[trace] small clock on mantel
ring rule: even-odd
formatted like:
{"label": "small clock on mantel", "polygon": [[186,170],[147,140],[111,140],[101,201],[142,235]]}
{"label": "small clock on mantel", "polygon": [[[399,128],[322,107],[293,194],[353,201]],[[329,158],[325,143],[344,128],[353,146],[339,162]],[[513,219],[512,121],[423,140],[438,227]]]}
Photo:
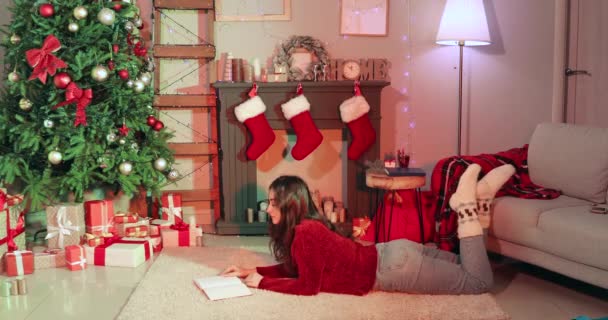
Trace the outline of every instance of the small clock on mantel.
{"label": "small clock on mantel", "polygon": [[342,70],[342,75],[345,79],[352,80],[357,80],[360,78],[361,74],[361,66],[359,62],[360,61],[350,59],[349,60],[345,60],[343,63]]}

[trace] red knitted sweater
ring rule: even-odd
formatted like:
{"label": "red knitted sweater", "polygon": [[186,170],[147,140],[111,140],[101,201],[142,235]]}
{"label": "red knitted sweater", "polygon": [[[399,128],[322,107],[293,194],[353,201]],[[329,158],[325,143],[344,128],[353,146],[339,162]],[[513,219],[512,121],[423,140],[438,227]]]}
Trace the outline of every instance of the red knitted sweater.
{"label": "red knitted sweater", "polygon": [[258,267],[257,272],[264,277],[259,284],[259,288],[285,293],[303,295],[314,295],[320,292],[325,292],[364,295],[372,289],[375,281],[377,262],[377,252],[374,245],[365,246],[343,237],[331,231],[320,222],[312,220],[304,220],[295,229],[295,234],[291,249],[291,253],[297,267],[297,274],[288,274],[283,264],[265,267]]}

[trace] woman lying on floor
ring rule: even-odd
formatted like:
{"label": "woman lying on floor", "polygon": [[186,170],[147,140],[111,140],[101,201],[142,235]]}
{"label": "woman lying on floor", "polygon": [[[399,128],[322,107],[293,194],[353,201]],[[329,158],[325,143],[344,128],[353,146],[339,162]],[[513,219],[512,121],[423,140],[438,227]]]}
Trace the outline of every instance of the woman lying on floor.
{"label": "woman lying on floor", "polygon": [[345,238],[333,231],[333,226],[316,210],[306,183],[297,176],[280,176],[270,185],[268,213],[271,217],[270,244],[274,257],[281,264],[250,269],[232,266],[220,273],[225,276],[237,276],[244,279],[245,285],[289,294],[312,295],[323,292],[363,295],[373,290],[434,294],[477,294],[486,292],[492,287],[493,277],[484,242],[482,228],[488,228],[490,206],[496,193],[515,171],[511,165],[501,166],[491,171],[478,182],[479,165],[471,164],[461,177],[456,191],[449,201],[450,206],[458,213],[458,236],[460,240],[460,255],[424,246],[418,243],[403,239],[366,246]]}

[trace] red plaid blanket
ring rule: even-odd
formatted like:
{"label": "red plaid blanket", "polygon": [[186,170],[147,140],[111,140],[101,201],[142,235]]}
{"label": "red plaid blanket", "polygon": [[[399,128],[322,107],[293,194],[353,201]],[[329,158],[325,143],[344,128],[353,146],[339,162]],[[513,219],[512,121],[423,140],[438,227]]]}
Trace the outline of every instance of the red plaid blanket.
{"label": "red plaid blanket", "polygon": [[479,179],[492,169],[504,164],[512,164],[516,169],[516,173],[497,193],[496,197],[507,195],[527,199],[553,199],[561,195],[560,191],[539,186],[531,182],[527,164],[527,156],[528,144],[520,148],[516,148],[494,154],[484,154],[473,156],[450,157],[440,160],[433,170],[431,178],[431,191],[436,198],[434,212],[436,224],[435,241],[440,249],[451,251],[456,248],[458,239],[456,235],[457,223],[457,216],[449,206],[448,202],[452,194],[456,191],[458,180],[469,164],[476,163],[482,167]]}

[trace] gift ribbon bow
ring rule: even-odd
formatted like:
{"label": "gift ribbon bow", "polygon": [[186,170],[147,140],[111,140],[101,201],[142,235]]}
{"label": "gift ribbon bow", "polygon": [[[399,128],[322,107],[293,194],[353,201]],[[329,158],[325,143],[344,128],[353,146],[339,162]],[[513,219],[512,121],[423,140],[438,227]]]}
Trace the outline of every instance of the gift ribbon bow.
{"label": "gift ribbon bow", "polygon": [[52,35],[48,35],[45,39],[41,48],[39,49],[31,49],[26,52],[26,58],[29,65],[34,68],[32,73],[28,80],[32,80],[38,78],[42,83],[46,84],[47,73],[53,76],[58,68],[66,68],[68,67],[66,63],[52,54],[61,48],[61,45],[58,39]]}
{"label": "gift ribbon bow", "polygon": [[175,207],[174,204],[173,198],[172,194],[167,196],[168,203],[168,207],[163,207],[162,209],[162,213],[166,215],[167,215],[169,221],[171,222],[175,222],[175,217],[179,217],[181,221],[181,207]]}
{"label": "gift ribbon bow", "polygon": [[7,197],[6,193],[2,190],[0,190],[0,210],[2,210],[6,209],[7,205]]}
{"label": "gift ribbon bow", "polygon": [[365,235],[367,230],[371,224],[371,221],[368,219],[359,219],[359,225],[357,226],[353,226],[353,236],[356,237],[361,237]]}
{"label": "gift ribbon bow", "polygon": [[180,221],[170,226],[170,230],[171,229],[179,231],[189,230],[190,228],[189,224],[184,223],[183,221]]}
{"label": "gift ribbon bow", "polygon": [[0,246],[7,242],[7,251],[10,252],[17,250],[18,248],[14,239],[19,235],[24,232],[24,212],[22,211],[17,219],[17,223],[15,228],[11,228],[10,219],[10,213],[9,207],[20,203],[23,199],[22,195],[13,196],[7,195],[4,189],[0,189],[0,211],[6,210],[6,224],[5,228],[7,232],[7,237],[0,239]]}
{"label": "gift ribbon bow", "polygon": [[71,221],[68,220],[67,213],[67,209],[64,207],[60,207],[58,211],[56,218],[56,222],[57,226],[47,226],[48,233],[45,239],[47,240],[58,236],[58,247],[64,249],[64,235],[71,235],[71,231],[77,232],[81,228],[78,226],[73,226]]}
{"label": "gift ribbon bow", "polygon": [[79,86],[72,81],[68,86],[65,93],[66,101],[60,103],[54,106],[53,109],[57,108],[74,103],[78,104],[77,105],[76,116],[74,123],[75,128],[76,127],[81,124],[85,126],[87,125],[86,114],[86,108],[91,102],[93,98],[93,94],[92,89],[82,89],[78,87]]}

